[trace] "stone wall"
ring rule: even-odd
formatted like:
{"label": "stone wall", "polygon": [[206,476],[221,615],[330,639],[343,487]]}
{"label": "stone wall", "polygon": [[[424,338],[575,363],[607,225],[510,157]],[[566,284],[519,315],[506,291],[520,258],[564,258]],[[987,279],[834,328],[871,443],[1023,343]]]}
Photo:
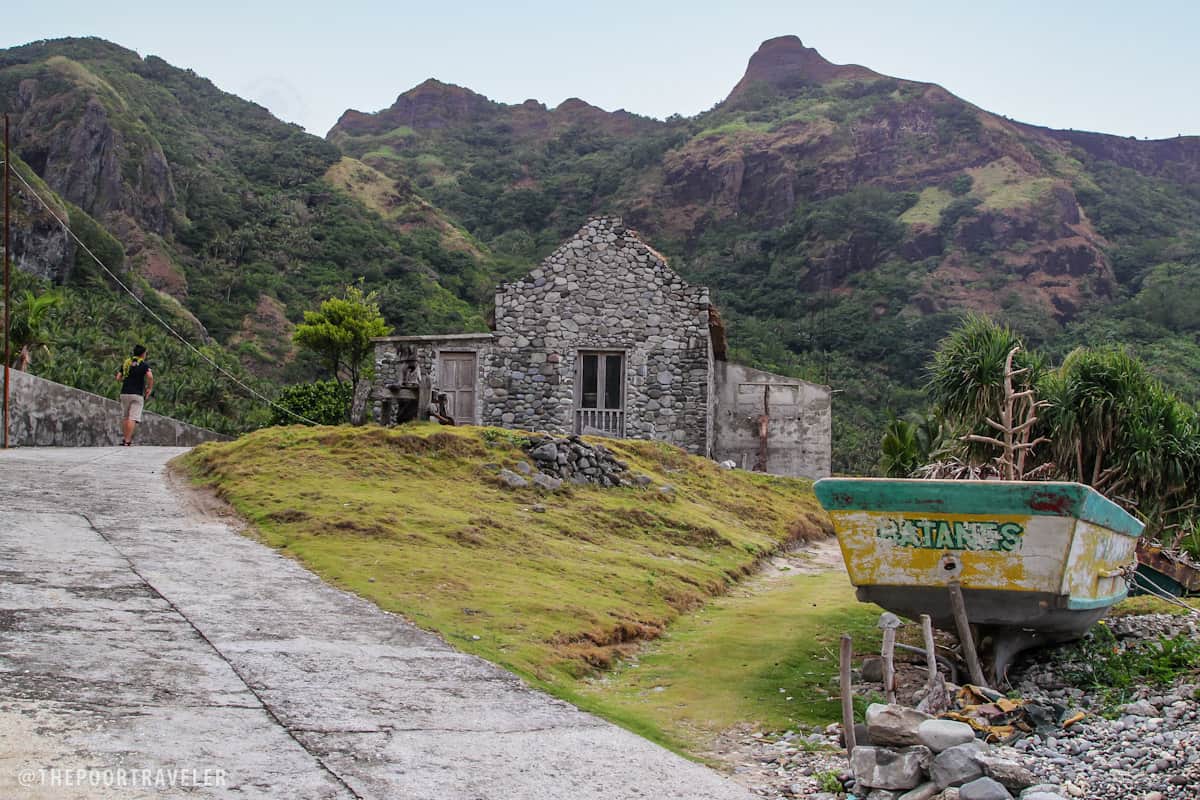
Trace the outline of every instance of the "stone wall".
{"label": "stone wall", "polygon": [[[121,440],[121,411],[119,402],[22,372],[11,369],[9,446],[64,446],[77,447],[118,445]],[[138,445],[191,446],[210,440],[226,440],[230,437],[146,411],[134,437]]]}
{"label": "stone wall", "polygon": [[764,392],[767,393],[769,423],[766,471],[773,474],[816,479],[831,475],[831,391],[828,387],[725,362],[717,362],[715,371],[716,395],[715,431],[712,457],[718,461],[732,460],[741,469],[753,469],[759,456],[759,432],[758,419],[763,413]]}
{"label": "stone wall", "polygon": [[488,380],[486,372],[494,348],[493,335],[489,333],[415,336],[393,336],[374,339],[375,347],[374,358],[375,374],[371,396],[373,420],[389,425],[394,421],[382,419],[384,401],[389,395],[388,385],[404,384],[411,360],[415,358],[422,377],[427,377],[435,391],[444,388],[439,384],[438,357],[440,353],[473,353],[477,356],[476,416],[475,420],[459,420],[466,424],[487,424],[483,412],[483,388]]}
{"label": "stone wall", "polygon": [[709,290],[688,285],[668,267],[663,258],[626,229],[618,218],[594,218],[523,279],[497,289],[495,345],[484,367],[483,423],[563,434],[574,432],[579,353],[590,350],[624,353],[625,436],[668,441],[695,453],[708,454],[710,447],[709,383],[712,360],[708,326]]}

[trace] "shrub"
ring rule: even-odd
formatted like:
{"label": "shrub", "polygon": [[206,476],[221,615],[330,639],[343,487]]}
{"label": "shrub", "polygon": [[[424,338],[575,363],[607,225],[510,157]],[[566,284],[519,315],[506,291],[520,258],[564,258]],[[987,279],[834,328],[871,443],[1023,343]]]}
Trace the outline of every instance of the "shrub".
{"label": "shrub", "polygon": [[277,405],[292,413],[287,413],[279,408],[273,410],[272,425],[284,425],[302,422],[294,414],[312,421],[317,424],[336,425],[345,423],[348,418],[349,407],[352,397],[352,389],[351,384],[329,380],[300,384],[295,384],[284,388],[277,399]]}

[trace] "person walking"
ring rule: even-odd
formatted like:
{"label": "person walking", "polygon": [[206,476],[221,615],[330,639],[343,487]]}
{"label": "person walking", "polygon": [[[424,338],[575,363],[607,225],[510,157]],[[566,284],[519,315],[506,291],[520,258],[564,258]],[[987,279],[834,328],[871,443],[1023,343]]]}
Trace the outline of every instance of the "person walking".
{"label": "person walking", "polygon": [[122,410],[122,429],[123,437],[122,446],[131,446],[136,425],[140,422],[145,401],[151,396],[154,380],[150,364],[146,359],[147,348],[139,344],[133,348],[131,357],[125,360],[121,368],[116,374],[116,380],[121,381],[120,401]]}

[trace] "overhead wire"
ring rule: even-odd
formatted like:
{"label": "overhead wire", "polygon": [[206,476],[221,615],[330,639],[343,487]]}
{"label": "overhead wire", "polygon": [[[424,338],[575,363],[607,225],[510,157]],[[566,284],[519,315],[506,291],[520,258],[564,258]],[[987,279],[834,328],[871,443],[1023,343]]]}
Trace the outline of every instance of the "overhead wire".
{"label": "overhead wire", "polygon": [[248,385],[230,372],[194,345],[151,308],[112,271],[95,254],[74,232],[67,222],[63,220],[47,202],[24,178],[17,170],[9,170],[40,203],[45,210],[57,221],[68,234],[107,275],[144,310],[164,328],[200,358],[253,397],[286,414],[309,425],[317,425],[318,423],[277,403]]}
{"label": "overhead wire", "polygon": [[1200,610],[1186,603],[1155,584],[1144,576],[1134,573],[1133,578],[1133,584],[1147,594],[1180,607],[1188,611],[1192,616],[1200,616]]}

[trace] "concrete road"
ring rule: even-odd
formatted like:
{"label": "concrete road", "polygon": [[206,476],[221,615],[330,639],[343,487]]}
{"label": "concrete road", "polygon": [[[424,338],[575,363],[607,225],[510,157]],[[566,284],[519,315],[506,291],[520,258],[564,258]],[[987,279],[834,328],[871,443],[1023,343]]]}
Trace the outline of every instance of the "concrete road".
{"label": "concrete road", "polygon": [[0,798],[82,798],[221,797],[572,800],[588,798],[750,798],[746,791],[715,773],[530,688],[509,673],[451,647],[403,620],[324,584],[298,564],[243,536],[218,518],[201,514],[166,481],[165,465],[180,449],[139,447],[0,450]]}

